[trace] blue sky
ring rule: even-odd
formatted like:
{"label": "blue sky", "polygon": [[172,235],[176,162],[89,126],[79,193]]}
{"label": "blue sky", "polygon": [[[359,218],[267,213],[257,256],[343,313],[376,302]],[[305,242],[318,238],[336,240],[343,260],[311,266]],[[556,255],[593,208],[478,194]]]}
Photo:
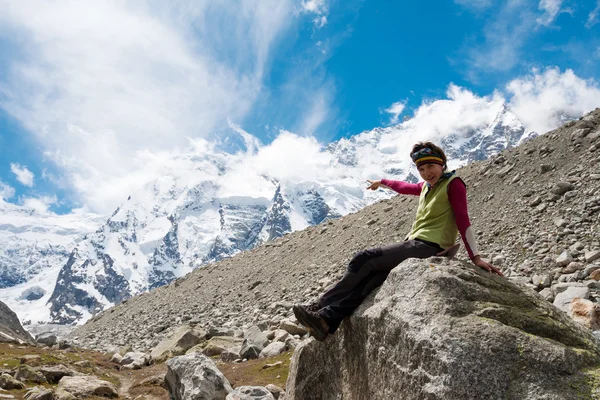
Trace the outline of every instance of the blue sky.
{"label": "blue sky", "polygon": [[600,105],[598,98],[600,67],[600,1],[518,1],[464,0],[428,2],[309,0],[199,2],[182,0],[170,2],[81,2],[28,0],[21,2],[0,0],[3,11],[0,22],[0,193],[6,201],[65,214],[73,209],[108,213],[123,199],[151,154],[184,150],[192,138],[222,139],[234,135],[233,123],[268,144],[284,129],[300,136],[312,135],[323,143],[401,121],[425,104],[448,98],[450,83],[465,89],[477,97],[503,96],[527,126],[539,130],[553,128],[555,113],[582,114]]}

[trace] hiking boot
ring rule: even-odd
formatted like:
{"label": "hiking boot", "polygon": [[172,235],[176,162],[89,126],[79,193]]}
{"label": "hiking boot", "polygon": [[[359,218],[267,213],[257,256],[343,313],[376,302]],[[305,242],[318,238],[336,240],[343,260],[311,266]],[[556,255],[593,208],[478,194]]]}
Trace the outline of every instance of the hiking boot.
{"label": "hiking boot", "polygon": [[300,305],[293,305],[293,311],[296,318],[301,324],[307,328],[309,332],[316,340],[320,341],[324,341],[329,333],[329,328],[327,323],[318,313],[314,311],[308,310],[306,306]]}
{"label": "hiking boot", "polygon": [[313,302],[313,303],[299,305],[299,306],[304,308],[305,310],[317,313],[321,308],[317,302]]}

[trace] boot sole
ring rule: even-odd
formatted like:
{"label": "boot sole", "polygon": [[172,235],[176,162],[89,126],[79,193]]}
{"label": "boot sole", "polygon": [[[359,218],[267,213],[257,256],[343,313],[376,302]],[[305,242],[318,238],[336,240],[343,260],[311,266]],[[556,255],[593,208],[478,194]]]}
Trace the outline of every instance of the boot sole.
{"label": "boot sole", "polygon": [[297,306],[293,306],[293,311],[296,318],[299,322],[307,328],[311,336],[313,336],[316,340],[321,342],[324,341],[327,336],[327,334],[320,331],[319,327],[315,325],[310,321],[306,312],[302,308]]}

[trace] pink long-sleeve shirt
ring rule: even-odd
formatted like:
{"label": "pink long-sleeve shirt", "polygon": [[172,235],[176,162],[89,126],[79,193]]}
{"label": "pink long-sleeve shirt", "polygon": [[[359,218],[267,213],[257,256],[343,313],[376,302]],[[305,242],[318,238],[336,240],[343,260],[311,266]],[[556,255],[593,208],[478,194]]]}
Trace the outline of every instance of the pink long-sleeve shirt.
{"label": "pink long-sleeve shirt", "polygon": [[[448,186],[448,198],[455,217],[457,227],[470,258],[472,259],[479,254],[474,234],[470,222],[468,214],[466,191],[466,186],[461,179],[453,179]],[[382,179],[381,183],[400,194],[420,196],[424,182],[414,184],[402,181]]]}

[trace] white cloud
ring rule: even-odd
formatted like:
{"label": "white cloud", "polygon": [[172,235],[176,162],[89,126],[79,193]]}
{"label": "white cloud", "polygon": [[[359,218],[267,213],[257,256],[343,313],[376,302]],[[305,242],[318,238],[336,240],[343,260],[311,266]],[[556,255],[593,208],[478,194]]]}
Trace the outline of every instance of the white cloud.
{"label": "white cloud", "polygon": [[325,0],[302,0],[301,7],[304,12],[309,12],[317,14],[323,14],[327,12],[327,1]]}
{"label": "white cloud", "polygon": [[57,204],[58,202],[57,198],[54,194],[54,196],[29,197],[22,198],[21,201],[23,207],[33,209],[41,213],[47,213],[49,208],[53,204]]}
{"label": "white cloud", "polygon": [[399,121],[399,116],[404,110],[405,106],[405,102],[395,102],[388,108],[383,111],[391,115],[390,122],[390,124],[397,124]]}
{"label": "white cloud", "polygon": [[527,127],[540,133],[544,133],[561,125],[566,117],[575,118],[596,108],[600,97],[600,84],[594,80],[584,80],[575,75],[573,71],[569,69],[562,73],[555,67],[541,71],[534,69],[531,74],[511,81],[506,88],[510,95],[509,106]]}
{"label": "white cloud", "polygon": [[536,21],[539,25],[548,26],[553,22],[561,10],[562,0],[540,0],[538,7],[539,10],[543,11],[543,15],[537,18]]}
{"label": "white cloud", "polygon": [[474,10],[479,11],[489,8],[492,4],[492,0],[455,0],[455,3],[464,7],[466,7]]}
{"label": "white cloud", "polygon": [[600,12],[600,0],[598,0],[597,3],[596,7],[589,13],[585,26],[588,29],[595,25],[598,21],[598,16]]}
{"label": "white cloud", "polygon": [[10,186],[6,184],[0,180],[0,201],[7,200],[13,197],[15,193],[15,189]]}
{"label": "white cloud", "polygon": [[504,103],[504,97],[497,92],[489,96],[480,97],[465,88],[450,84],[446,93],[447,99],[441,99],[433,101],[425,101],[415,112],[414,117],[403,123],[402,126],[410,126],[413,132],[407,140],[414,142],[421,140],[429,140],[438,141],[451,134],[465,134],[469,132],[475,127],[479,127],[491,123]]}
{"label": "white cloud", "polygon": [[327,23],[327,17],[323,15],[314,19],[313,22],[317,28],[321,28],[325,26]]}
{"label": "white cloud", "polygon": [[497,8],[494,9],[494,17],[489,19],[484,26],[481,39],[471,39],[465,43],[463,51],[467,56],[463,58],[466,65],[465,70],[471,79],[477,81],[480,74],[498,71],[509,71],[522,62],[523,56],[523,49],[531,39],[543,29],[547,29],[561,12],[573,12],[569,9],[562,6],[563,0],[540,0],[535,8],[535,2],[520,0],[505,0],[497,3]]}
{"label": "white cloud", "polygon": [[330,105],[332,101],[329,94],[330,93],[328,89],[324,88],[319,90],[311,95],[307,100],[309,103],[302,118],[301,125],[297,127],[299,132],[305,135],[314,135],[316,131],[326,120],[330,115]]}
{"label": "white cloud", "polygon": [[311,14],[315,14],[316,16],[313,20],[313,24],[318,30],[327,24],[327,16],[329,11],[328,2],[327,0],[302,0],[300,7],[300,12],[305,13]]}
{"label": "white cloud", "polygon": [[274,141],[260,148],[254,156],[245,159],[238,169],[231,171],[230,176],[233,180],[238,174],[243,174],[243,170],[256,171],[257,175],[262,173],[283,181],[292,181],[299,182],[305,179],[310,180],[317,176],[322,175],[329,165],[331,158],[330,154],[322,151],[322,146],[313,136],[300,136],[282,129]]}
{"label": "white cloud", "polygon": [[[147,184],[155,186],[156,182],[164,182],[167,188],[189,186],[205,180],[218,179],[219,198],[239,197],[272,198],[274,185],[265,176],[284,182],[310,185],[315,184],[330,185],[332,181],[344,186],[350,180],[354,186],[359,179],[381,176],[381,156],[398,160],[398,154],[408,163],[407,148],[419,140],[431,140],[439,143],[441,139],[451,134],[466,135],[474,129],[489,125],[507,103],[527,127],[542,133],[561,125],[560,115],[578,116],[592,109],[594,100],[600,98],[600,92],[595,82],[582,80],[569,71],[562,73],[556,69],[549,69],[543,72],[535,71],[510,83],[505,93],[498,91],[486,96],[480,96],[465,88],[450,84],[447,89],[445,98],[422,102],[411,119],[386,131],[391,133],[382,136],[378,148],[365,147],[357,157],[359,164],[355,170],[331,168],[333,157],[313,136],[281,130],[271,143],[264,144],[237,124],[230,123],[230,128],[242,138],[241,150],[234,154],[224,154],[219,152],[215,143],[202,138],[190,139],[185,150],[153,151],[137,152],[134,157],[135,168],[129,173],[112,180],[113,191],[128,195],[136,188]],[[91,208],[98,208],[112,197],[89,180],[83,180],[79,185],[87,185],[85,190],[94,195]],[[357,194],[365,191],[357,187]]]}
{"label": "white cloud", "polygon": [[18,181],[22,184],[29,187],[33,187],[34,183],[34,174],[25,166],[20,165],[15,163],[11,163],[10,166],[11,170],[15,175]]}
{"label": "white cloud", "polygon": [[[183,148],[187,145],[189,137],[205,137],[227,127],[227,120],[242,120],[250,111],[263,87],[262,79],[270,61],[272,49],[293,26],[290,22],[294,14],[293,0],[247,0],[229,3],[197,2],[184,0],[166,3],[156,1],[131,3],[114,0],[86,2],[32,0],[27,2],[3,1],[0,16],[0,42],[8,43],[13,51],[4,53],[0,78],[0,108],[18,120],[31,132],[44,150],[44,156],[53,162],[64,172],[82,203],[93,211],[107,213],[126,198],[130,186],[113,185],[118,181],[131,183],[126,176],[140,166],[138,154]],[[315,12],[326,12],[325,3],[315,3]],[[225,20],[229,29],[221,29]]]}

